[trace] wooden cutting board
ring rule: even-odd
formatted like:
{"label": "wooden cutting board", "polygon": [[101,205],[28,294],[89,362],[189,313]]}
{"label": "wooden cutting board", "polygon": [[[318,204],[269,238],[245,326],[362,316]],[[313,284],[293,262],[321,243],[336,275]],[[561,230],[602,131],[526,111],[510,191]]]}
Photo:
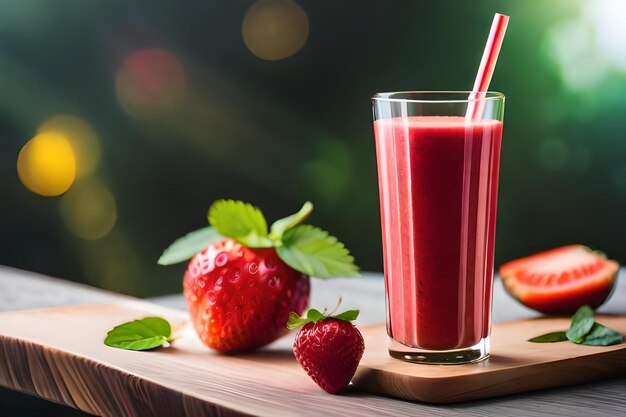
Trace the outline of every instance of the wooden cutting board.
{"label": "wooden cutting board", "polygon": [[[567,319],[541,319],[495,324],[493,330],[491,359],[482,363],[457,366],[414,365],[390,358],[386,352],[386,336],[382,325],[362,329],[366,342],[366,352],[348,395],[331,396],[320,390],[298,366],[286,341],[257,352],[234,356],[216,354],[202,345],[188,324],[171,347],[147,352],[136,352],[110,348],[101,343],[108,329],[124,321],[154,315],[165,317],[176,325],[188,319],[184,313],[133,300],[110,304],[86,305],[4,313],[0,314],[0,385],[26,392],[103,416],[174,416],[211,414],[228,415],[300,415],[313,404],[317,412],[328,416],[345,415],[347,410],[356,415],[376,415],[380,412],[365,399],[354,401],[355,389],[362,389],[407,399],[436,403],[455,402],[578,383],[626,374],[626,344],[609,347],[576,346],[567,342],[552,344],[533,344],[523,341],[532,336],[568,327]],[[626,317],[598,317],[605,324],[626,334]]]}
{"label": "wooden cutting board", "polygon": [[[374,392],[382,393],[406,399],[434,403],[450,403],[491,397],[561,386],[571,385],[618,376],[626,376],[626,343],[605,347],[578,345],[569,342],[549,343],[529,343],[527,339],[550,332],[565,330],[569,327],[569,319],[546,317],[493,324],[491,339],[491,355],[488,360],[473,364],[461,365],[420,365],[407,363],[390,357],[387,352],[387,340],[384,326],[377,326],[363,330],[366,347],[366,351],[353,381],[357,387]],[[626,335],[626,316],[598,316],[595,320]]]}

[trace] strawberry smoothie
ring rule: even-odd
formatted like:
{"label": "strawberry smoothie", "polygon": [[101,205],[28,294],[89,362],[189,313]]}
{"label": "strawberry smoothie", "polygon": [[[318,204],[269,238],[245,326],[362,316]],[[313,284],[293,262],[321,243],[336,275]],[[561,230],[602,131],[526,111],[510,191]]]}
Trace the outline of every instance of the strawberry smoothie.
{"label": "strawberry smoothie", "polygon": [[387,301],[388,333],[395,341],[412,348],[440,351],[472,347],[488,337],[490,331],[497,193],[500,152],[503,124],[496,120],[467,121],[461,116],[409,116],[380,119],[374,122],[377,152]]}

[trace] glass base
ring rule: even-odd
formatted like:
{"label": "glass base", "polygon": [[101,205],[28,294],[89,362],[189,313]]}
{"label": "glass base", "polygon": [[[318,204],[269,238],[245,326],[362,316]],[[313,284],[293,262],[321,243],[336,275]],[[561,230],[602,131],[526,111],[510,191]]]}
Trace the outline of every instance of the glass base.
{"label": "glass base", "polygon": [[488,358],[490,353],[489,337],[481,339],[478,344],[470,347],[460,349],[437,351],[419,349],[406,346],[388,337],[388,348],[390,356],[394,358],[414,363],[440,365],[452,365],[473,363],[481,361]]}

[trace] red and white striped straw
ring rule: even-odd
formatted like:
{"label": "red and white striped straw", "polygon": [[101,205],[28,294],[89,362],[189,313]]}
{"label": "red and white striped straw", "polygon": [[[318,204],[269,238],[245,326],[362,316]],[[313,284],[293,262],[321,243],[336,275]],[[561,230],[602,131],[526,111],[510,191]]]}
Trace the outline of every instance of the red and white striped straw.
{"label": "red and white striped straw", "polygon": [[[468,98],[471,100],[481,99],[485,97],[487,91],[494,72],[497,60],[503,41],[509,20],[509,16],[496,13],[494,17],[492,25],[472,91]],[[469,101],[466,114],[466,120],[480,120],[484,109],[484,100],[477,101]]]}

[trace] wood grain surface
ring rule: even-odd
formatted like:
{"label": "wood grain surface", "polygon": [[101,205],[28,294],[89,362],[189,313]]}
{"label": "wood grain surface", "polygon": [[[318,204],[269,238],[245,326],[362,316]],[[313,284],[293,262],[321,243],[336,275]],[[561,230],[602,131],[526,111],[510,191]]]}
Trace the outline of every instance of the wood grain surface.
{"label": "wood grain surface", "polygon": [[[301,415],[304,409],[328,416],[351,415],[392,415],[372,401],[355,401],[353,389],[340,396],[331,396],[321,391],[297,365],[290,350],[277,345],[255,353],[233,356],[220,355],[204,348],[188,325],[171,347],[148,352],[125,351],[104,346],[102,340],[108,329],[124,321],[149,315],[160,315],[178,324],[187,318],[183,313],[140,301],[125,301],[109,304],[60,307],[0,314],[0,385],[26,392],[102,416],[263,415]],[[624,371],[624,347],[596,348],[563,344],[553,345],[529,345],[520,353],[505,355],[503,349],[518,337],[518,331],[535,333],[562,327],[562,323],[551,320],[535,320],[496,325],[494,329],[494,356],[490,361],[479,364],[448,367],[409,364],[386,357],[384,330],[379,326],[362,329],[366,339],[367,353],[355,380],[357,387],[407,398],[438,402],[469,399],[596,379]],[[602,317],[606,324],[626,332],[624,319]],[[573,348],[583,349],[588,360],[570,357]],[[398,403],[395,412],[411,406],[407,403]],[[544,352],[541,360],[537,358],[537,348]],[[444,393],[457,392],[454,398]]]}
{"label": "wood grain surface", "polygon": [[219,355],[202,345],[188,325],[171,347],[147,352],[134,352],[107,347],[102,342],[107,331],[115,325],[128,320],[153,315],[165,317],[175,325],[186,319],[186,314],[140,301],[125,301],[120,303],[64,307],[0,313],[0,385],[41,397],[102,416],[183,416],[220,415],[299,416],[305,409],[314,410],[316,415],[343,416],[348,408],[353,415],[394,415],[382,409],[378,411],[369,403],[358,404],[350,395],[332,396],[320,390],[299,367],[291,350],[279,347],[235,356]]}

